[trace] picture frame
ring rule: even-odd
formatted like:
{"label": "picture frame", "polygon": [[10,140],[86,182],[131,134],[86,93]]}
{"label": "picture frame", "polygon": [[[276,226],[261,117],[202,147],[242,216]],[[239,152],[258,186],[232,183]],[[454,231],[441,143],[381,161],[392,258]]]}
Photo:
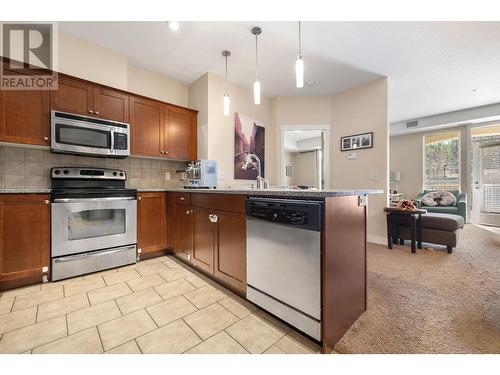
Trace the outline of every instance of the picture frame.
{"label": "picture frame", "polygon": [[340,142],[340,151],[349,151],[362,149],[373,148],[373,132],[369,132],[341,137]]}

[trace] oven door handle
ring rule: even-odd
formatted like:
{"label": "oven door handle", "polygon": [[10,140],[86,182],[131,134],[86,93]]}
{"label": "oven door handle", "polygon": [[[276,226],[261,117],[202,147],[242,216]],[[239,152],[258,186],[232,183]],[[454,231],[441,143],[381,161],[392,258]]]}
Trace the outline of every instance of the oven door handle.
{"label": "oven door handle", "polygon": [[110,153],[112,154],[116,153],[114,151],[114,130],[112,129],[110,129],[110,136],[111,142],[110,149]]}
{"label": "oven door handle", "polygon": [[53,203],[77,203],[96,202],[100,202],[121,201],[125,201],[136,200],[136,197],[106,197],[104,198],[58,198],[54,199]]}

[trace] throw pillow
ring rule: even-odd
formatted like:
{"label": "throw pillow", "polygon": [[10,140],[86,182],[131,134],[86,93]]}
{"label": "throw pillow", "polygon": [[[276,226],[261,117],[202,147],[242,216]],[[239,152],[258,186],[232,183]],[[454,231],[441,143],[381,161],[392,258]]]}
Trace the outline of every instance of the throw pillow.
{"label": "throw pillow", "polygon": [[451,192],[447,191],[433,191],[435,192],[430,192],[424,195],[421,200],[423,205],[431,207],[442,206],[450,206],[456,204],[456,198]]}
{"label": "throw pillow", "polygon": [[434,192],[430,192],[422,196],[421,200],[423,205],[433,207],[437,206],[437,202],[434,199]]}
{"label": "throw pillow", "polygon": [[444,206],[451,206],[456,204],[456,198],[451,192],[447,191],[440,191],[436,193],[439,193],[440,199],[439,205]]}

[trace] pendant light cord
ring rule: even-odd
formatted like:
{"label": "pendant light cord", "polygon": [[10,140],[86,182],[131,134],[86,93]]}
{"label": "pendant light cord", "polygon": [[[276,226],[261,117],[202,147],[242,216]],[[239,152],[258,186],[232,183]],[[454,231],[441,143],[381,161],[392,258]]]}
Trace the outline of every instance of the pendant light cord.
{"label": "pendant light cord", "polygon": [[301,21],[298,21],[298,29],[299,35],[298,42],[299,52],[299,56],[303,55],[302,54],[301,47]]}
{"label": "pendant light cord", "polygon": [[258,47],[257,43],[258,43],[257,41],[258,35],[255,35],[255,50],[256,56],[255,54],[256,58],[256,81],[258,78]]}

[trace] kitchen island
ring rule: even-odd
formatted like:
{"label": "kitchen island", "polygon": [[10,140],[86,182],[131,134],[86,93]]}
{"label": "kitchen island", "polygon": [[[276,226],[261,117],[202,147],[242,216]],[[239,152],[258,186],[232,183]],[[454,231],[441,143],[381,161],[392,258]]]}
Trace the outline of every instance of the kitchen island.
{"label": "kitchen island", "polygon": [[[383,193],[379,190],[295,190],[273,189],[264,190],[250,189],[198,189],[166,188],[162,189],[138,189],[138,246],[142,258],[156,256],[158,249],[164,249],[189,265],[247,299],[247,217],[246,202],[249,197],[280,199],[295,201],[321,202],[322,212],[322,228],[320,236],[321,255],[319,267],[321,287],[321,340],[324,352],[328,352],[366,309],[366,213],[369,195]],[[167,235],[163,237],[159,236],[165,222],[168,228]],[[288,261],[285,254],[283,259],[275,259],[276,263]],[[157,220],[162,212],[167,212],[163,219]]]}

